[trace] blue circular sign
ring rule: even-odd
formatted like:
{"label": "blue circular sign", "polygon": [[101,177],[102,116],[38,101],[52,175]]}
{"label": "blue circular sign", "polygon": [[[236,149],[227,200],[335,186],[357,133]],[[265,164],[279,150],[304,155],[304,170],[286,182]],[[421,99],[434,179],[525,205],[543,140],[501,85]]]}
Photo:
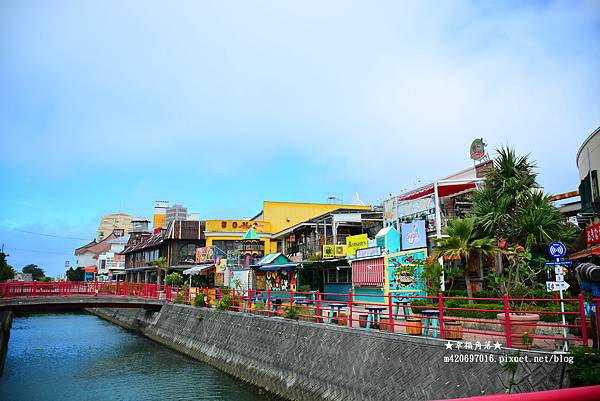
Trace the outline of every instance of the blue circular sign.
{"label": "blue circular sign", "polygon": [[564,244],[560,242],[552,242],[548,247],[548,253],[554,258],[561,258],[565,256],[567,251],[567,250]]}

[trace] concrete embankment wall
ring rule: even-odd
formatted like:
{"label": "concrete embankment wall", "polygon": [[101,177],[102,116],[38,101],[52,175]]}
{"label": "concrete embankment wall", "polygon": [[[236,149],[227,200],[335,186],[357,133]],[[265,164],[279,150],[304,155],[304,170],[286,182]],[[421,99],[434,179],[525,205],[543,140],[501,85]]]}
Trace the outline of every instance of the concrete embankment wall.
{"label": "concrete embankment wall", "polygon": [[13,311],[0,311],[0,375],[2,375],[5,360],[8,348],[8,344],[13,317]]}
{"label": "concrete embankment wall", "polygon": [[[215,313],[213,309],[167,304],[158,312],[130,309],[89,309],[92,313],[122,326],[136,331],[156,341],[199,360],[206,362],[240,379],[292,400],[426,400],[470,396],[505,392],[503,383],[508,383],[508,372],[496,359],[507,351],[448,351],[442,340],[376,332],[364,329],[352,329],[315,323],[226,312]],[[563,362],[530,362],[520,364],[516,379],[520,383],[512,391],[523,392],[560,388],[565,375]],[[444,362],[444,358],[453,355],[479,358],[495,358],[496,361]],[[530,357],[544,355],[527,352]]]}

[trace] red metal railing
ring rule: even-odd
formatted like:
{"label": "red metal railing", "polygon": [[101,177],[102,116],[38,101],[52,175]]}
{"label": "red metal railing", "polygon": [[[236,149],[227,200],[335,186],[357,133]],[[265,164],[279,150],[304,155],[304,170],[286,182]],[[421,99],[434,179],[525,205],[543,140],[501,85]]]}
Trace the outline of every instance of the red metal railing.
{"label": "red metal railing", "polygon": [[496,394],[464,398],[449,399],[445,401],[512,401],[516,400],[523,401],[562,401],[566,400],[589,401],[597,401],[600,393],[600,386],[596,385],[597,386],[591,386],[552,390],[536,392],[509,394]]}
{"label": "red metal railing", "polygon": [[[109,295],[164,299],[169,302],[192,303],[199,295],[208,306],[213,306],[225,296],[230,296],[233,310],[270,316],[284,316],[290,305],[294,307],[286,316],[315,322],[330,323],[347,326],[351,328],[360,327],[384,331],[417,335],[430,335],[442,339],[478,341],[500,341],[507,347],[525,347],[542,344],[546,348],[555,347],[566,341],[587,347],[589,334],[600,335],[600,321],[592,329],[595,333],[589,333],[586,322],[585,303],[583,296],[564,299],[565,312],[561,312],[553,298],[510,298],[506,295],[501,298],[475,298],[435,296],[378,295],[347,293],[337,293],[255,290],[215,289],[161,286],[150,284],[123,282],[102,283],[98,282],[54,282],[50,283],[28,282],[0,283],[0,298],[51,296],[86,296]],[[526,322],[517,321],[521,313],[538,314],[540,321]],[[600,312],[600,298],[592,300],[596,310]],[[504,319],[497,319],[497,314]],[[550,309],[552,304],[555,310]]]}

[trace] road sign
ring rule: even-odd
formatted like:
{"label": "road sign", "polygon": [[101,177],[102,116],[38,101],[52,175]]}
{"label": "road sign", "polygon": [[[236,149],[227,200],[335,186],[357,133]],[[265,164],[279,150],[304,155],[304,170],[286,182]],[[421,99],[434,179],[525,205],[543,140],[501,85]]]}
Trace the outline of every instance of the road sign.
{"label": "road sign", "polygon": [[565,256],[567,251],[565,246],[563,243],[559,242],[552,242],[548,247],[548,253],[554,258],[561,258]]}
{"label": "road sign", "polygon": [[558,274],[556,274],[555,277],[555,281],[558,282],[564,282],[564,277],[562,273]]}
{"label": "road sign", "polygon": [[572,265],[573,262],[570,260],[565,260],[567,261],[562,261],[546,262],[545,265],[547,266],[551,266],[568,265]]}
{"label": "road sign", "polygon": [[546,281],[547,291],[551,292],[554,291],[563,291],[567,290],[570,286],[568,283],[563,281],[560,282]]}
{"label": "road sign", "polygon": [[555,266],[555,274],[563,274],[563,268],[561,266],[557,266],[556,268]]}

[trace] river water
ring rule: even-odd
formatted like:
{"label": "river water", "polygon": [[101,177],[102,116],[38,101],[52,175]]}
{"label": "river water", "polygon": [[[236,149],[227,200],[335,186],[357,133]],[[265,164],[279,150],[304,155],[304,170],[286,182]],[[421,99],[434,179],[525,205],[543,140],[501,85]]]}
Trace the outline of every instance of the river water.
{"label": "river water", "polygon": [[14,401],[27,400],[67,401],[72,400],[130,400],[134,401],[153,400],[232,400],[236,401],[277,400],[274,396],[260,393],[258,389],[246,385],[204,363],[196,361],[92,315],[81,313],[66,312],[62,313],[41,313],[17,316],[13,322],[4,372],[0,379],[0,400]]}

